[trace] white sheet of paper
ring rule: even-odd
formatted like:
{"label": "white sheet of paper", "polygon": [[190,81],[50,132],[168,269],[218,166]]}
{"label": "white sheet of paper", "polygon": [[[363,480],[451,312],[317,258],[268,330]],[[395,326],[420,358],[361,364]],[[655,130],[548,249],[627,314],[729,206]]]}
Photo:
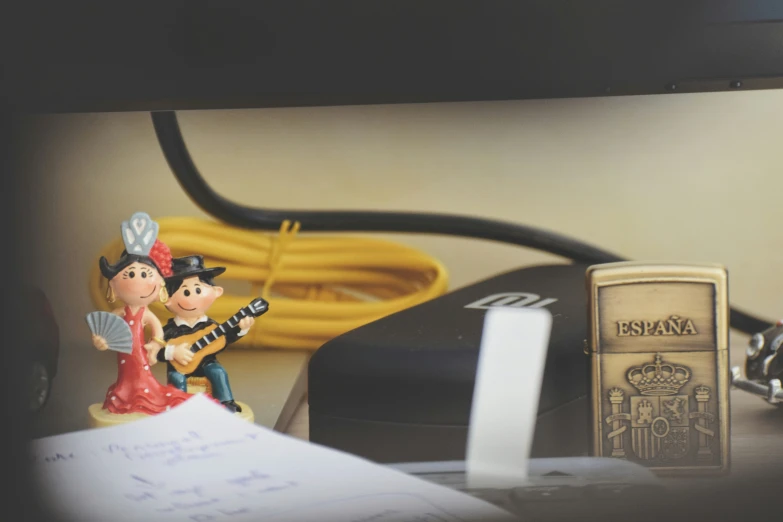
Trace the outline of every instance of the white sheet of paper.
{"label": "white sheet of paper", "polygon": [[518,308],[498,308],[487,310],[482,337],[470,419],[466,460],[466,481],[470,488],[504,488],[524,485],[528,476],[528,463],[535,427],[552,320],[550,312],[544,309]]}
{"label": "white sheet of paper", "polygon": [[334,521],[411,522],[503,521],[516,519],[499,508],[454,490],[438,486],[363,459],[286,436],[241,420],[203,397],[198,395],[167,413],[125,425],[61,435],[33,441],[32,455],[38,490],[50,507],[72,520],[121,522],[130,520],[206,522],[257,520],[280,522]]}

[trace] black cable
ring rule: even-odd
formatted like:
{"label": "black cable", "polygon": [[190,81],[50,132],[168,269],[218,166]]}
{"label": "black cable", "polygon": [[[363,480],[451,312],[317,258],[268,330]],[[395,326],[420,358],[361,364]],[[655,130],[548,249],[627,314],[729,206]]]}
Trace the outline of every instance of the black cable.
{"label": "black cable", "polygon": [[225,222],[243,228],[270,230],[278,230],[284,220],[299,221],[303,230],[312,231],[388,232],[407,233],[426,233],[457,236],[498,241],[541,250],[586,263],[603,263],[623,260],[618,256],[569,238],[534,228],[505,222],[458,215],[422,213],[366,211],[309,211],[258,209],[239,205],[222,197],[211,188],[198,171],[187,149],[174,112],[153,112],[152,118],[159,141],[168,162],[183,189],[204,211]]}
{"label": "black cable", "polygon": [[[595,264],[622,261],[626,259],[590,245],[552,232],[513,223],[467,216],[429,213],[368,211],[308,211],[253,208],[235,203],[216,193],[199,172],[190,155],[181,132],[175,111],[152,112],[153,124],[164,156],[180,185],[197,206],[217,219],[229,224],[244,228],[277,231],[284,220],[298,221],[305,231],[425,233],[489,240],[531,248],[561,256],[580,263]],[[732,308],[730,320],[732,327],[747,333],[756,333],[768,328],[771,323]]]}

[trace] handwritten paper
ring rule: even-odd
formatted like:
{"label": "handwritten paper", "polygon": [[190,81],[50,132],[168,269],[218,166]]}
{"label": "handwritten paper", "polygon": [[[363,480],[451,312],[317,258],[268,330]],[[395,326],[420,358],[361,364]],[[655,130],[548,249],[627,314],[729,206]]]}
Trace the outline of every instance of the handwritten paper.
{"label": "handwritten paper", "polygon": [[32,442],[32,458],[38,488],[49,507],[72,520],[120,522],[134,520],[209,522],[260,520],[279,522],[364,522],[422,522],[511,521],[515,517],[483,501],[347,454],[295,439],[241,420],[200,396],[195,397],[166,413],[129,424],[45,438]]}
{"label": "handwritten paper", "polygon": [[470,488],[505,488],[519,486],[525,483],[528,477],[528,462],[534,435],[552,320],[551,313],[544,309],[527,309],[499,308],[490,310],[486,313],[480,349],[470,420],[466,461],[466,481]]}

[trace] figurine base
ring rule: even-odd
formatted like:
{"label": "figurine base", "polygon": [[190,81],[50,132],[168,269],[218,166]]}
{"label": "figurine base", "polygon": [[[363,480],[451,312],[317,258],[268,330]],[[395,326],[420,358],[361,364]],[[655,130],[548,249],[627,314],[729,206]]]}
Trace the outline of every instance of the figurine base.
{"label": "figurine base", "polygon": [[102,404],[98,403],[88,406],[89,422],[89,428],[107,427],[119,425],[149,417],[148,415],[142,413],[122,414],[114,414],[103,408]]}
{"label": "figurine base", "polygon": [[[98,403],[88,406],[89,427],[94,428],[109,427],[123,424],[150,417],[149,415],[141,413],[123,414],[114,414],[103,408],[102,404]],[[253,412],[248,405],[240,401],[235,401],[242,409],[242,411],[234,414],[239,417],[252,423],[255,421]]]}

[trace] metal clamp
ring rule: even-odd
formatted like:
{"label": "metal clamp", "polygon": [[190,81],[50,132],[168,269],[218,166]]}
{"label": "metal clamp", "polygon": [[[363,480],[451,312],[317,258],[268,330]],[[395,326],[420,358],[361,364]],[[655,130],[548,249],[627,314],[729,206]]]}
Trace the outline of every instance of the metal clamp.
{"label": "metal clamp", "polygon": [[774,379],[769,381],[769,392],[767,400],[770,404],[777,404],[783,402],[783,393],[781,393],[781,381],[778,379]]}
{"label": "metal clamp", "polygon": [[756,381],[752,381],[742,378],[740,368],[735,366],[731,370],[731,380],[733,386],[763,398],[769,403],[775,405],[783,403],[783,387],[779,379],[772,379],[766,384]]}

